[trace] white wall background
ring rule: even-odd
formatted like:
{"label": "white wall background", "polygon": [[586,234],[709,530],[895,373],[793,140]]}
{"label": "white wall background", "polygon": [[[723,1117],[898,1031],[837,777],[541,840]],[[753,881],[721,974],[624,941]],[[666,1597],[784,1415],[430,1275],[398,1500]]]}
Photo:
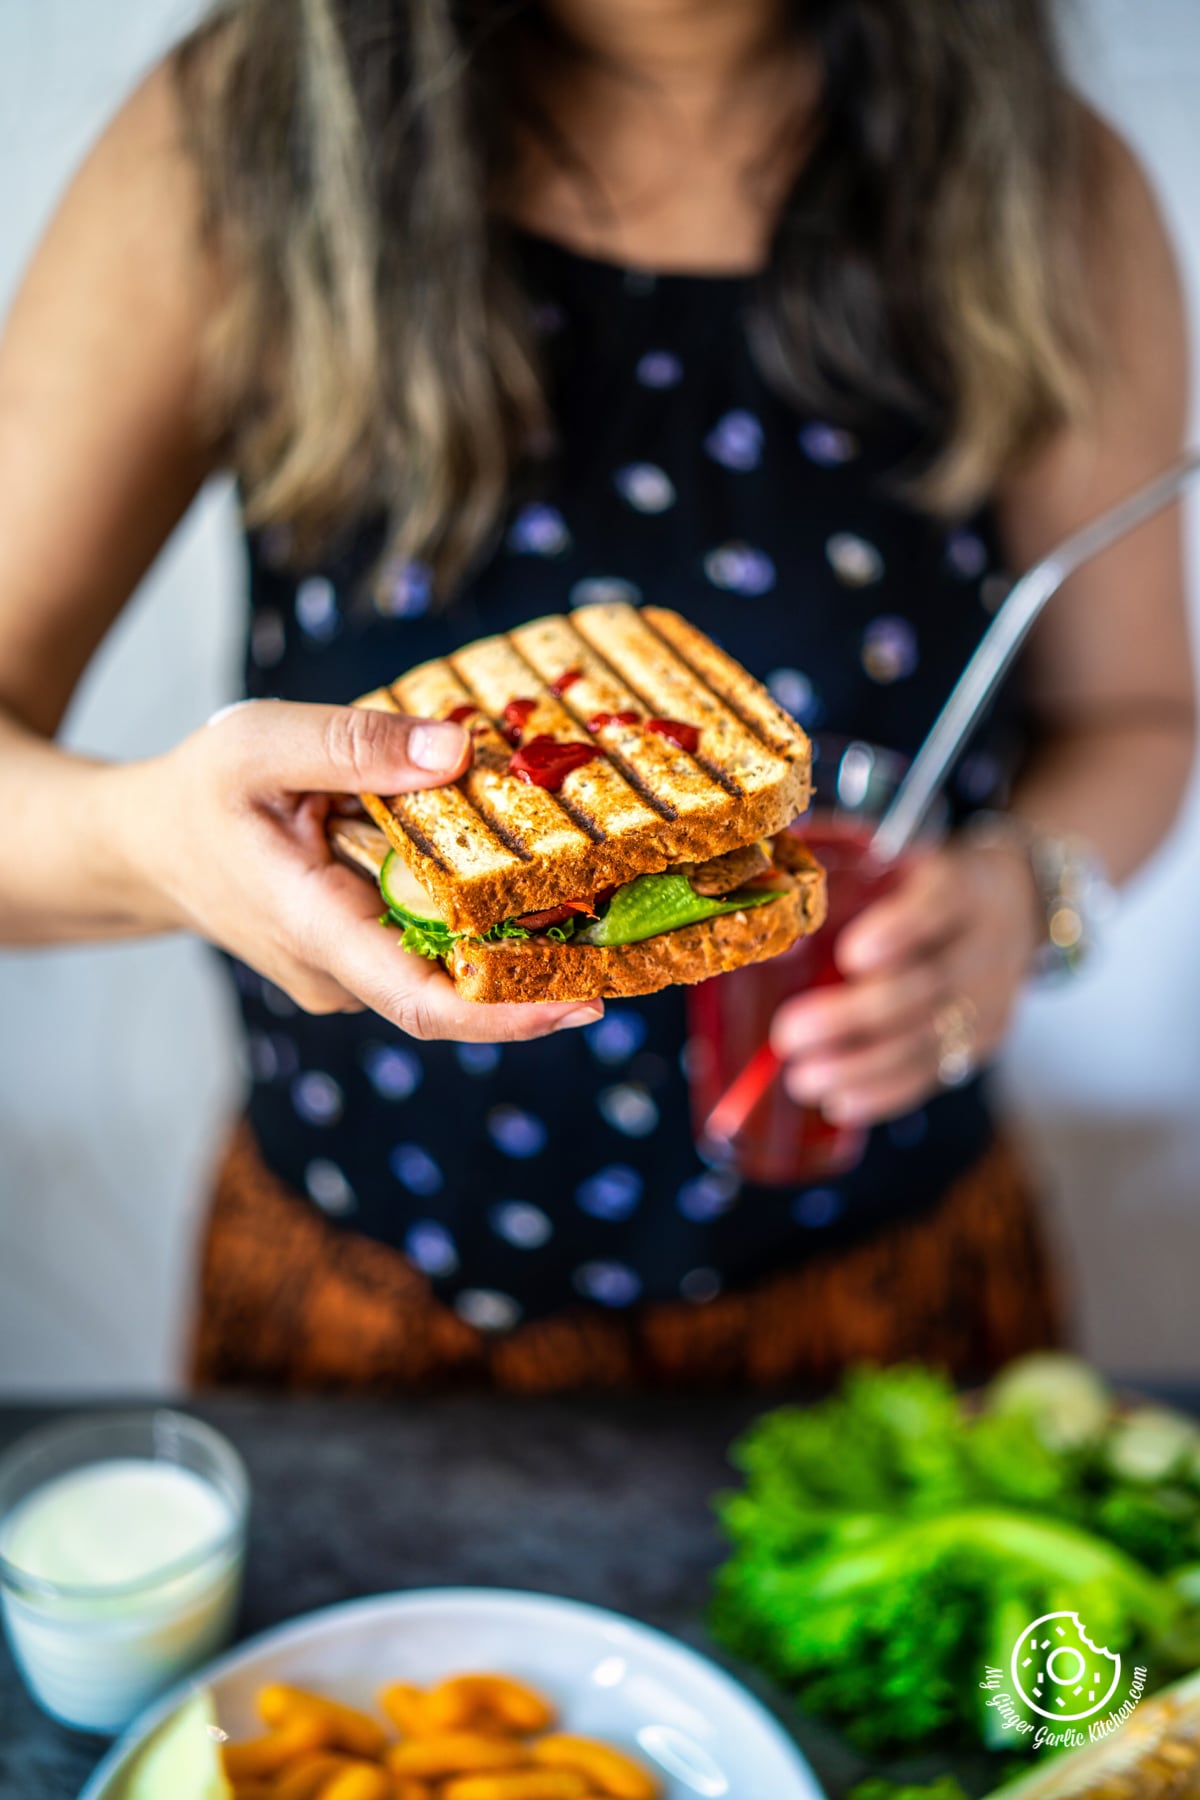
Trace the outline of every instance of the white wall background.
{"label": "white wall background", "polygon": [[[232,1018],[224,992],[198,945],[178,942],[0,957],[0,1392],[132,1390],[169,1387],[177,1377],[205,1176],[240,1084]],[[1006,1089],[1046,1181],[1076,1298],[1080,1342],[1109,1366],[1133,1373],[1200,1370],[1200,963],[1200,788],[1176,839],[1130,892],[1107,965],[1075,993],[1029,1001],[1007,1064]],[[121,94],[195,11],[194,0],[2,0],[0,7],[0,306],[7,298],[58,191]],[[90,671],[68,719],[71,743],[124,757],[156,751],[202,720],[233,691],[241,610],[240,565],[228,492],[205,494]],[[1200,342],[1200,137],[1200,9],[1194,0],[1076,0],[1077,63],[1083,85],[1134,141],[1156,181],[1181,248]]]}

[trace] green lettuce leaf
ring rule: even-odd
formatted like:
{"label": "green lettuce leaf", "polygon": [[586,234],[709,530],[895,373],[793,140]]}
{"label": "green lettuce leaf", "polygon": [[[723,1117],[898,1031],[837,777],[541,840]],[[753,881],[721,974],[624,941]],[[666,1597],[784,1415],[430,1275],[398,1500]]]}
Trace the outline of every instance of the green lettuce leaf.
{"label": "green lettuce leaf", "polygon": [[[750,890],[719,899],[698,895],[681,872],[642,876],[617,890],[604,915],[581,928],[575,918],[549,928],[545,935],[553,943],[572,941],[602,947],[614,947],[635,942],[712,917],[761,905],[778,897],[775,890]],[[380,923],[394,923],[401,931],[403,949],[436,961],[448,956],[454,943],[467,937],[488,943],[529,938],[530,932],[513,919],[502,921],[482,933],[455,932],[442,923],[420,918],[397,906],[389,906]]]}
{"label": "green lettuce leaf", "polygon": [[407,951],[436,961],[447,956],[455,942],[475,935],[480,941],[492,943],[508,939],[527,939],[531,933],[512,920],[501,921],[482,934],[455,932],[438,923],[420,920],[395,908],[389,908],[379,922],[396,925],[400,929],[402,947]]}

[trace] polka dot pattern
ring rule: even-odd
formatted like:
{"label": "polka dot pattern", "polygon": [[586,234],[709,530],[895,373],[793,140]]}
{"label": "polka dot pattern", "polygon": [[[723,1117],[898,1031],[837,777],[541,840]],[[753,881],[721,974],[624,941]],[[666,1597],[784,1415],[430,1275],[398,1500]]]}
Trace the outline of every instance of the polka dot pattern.
{"label": "polka dot pattern", "polygon": [[417,1143],[403,1143],[394,1147],[388,1158],[388,1165],[395,1177],[408,1192],[423,1197],[428,1197],[440,1192],[444,1185],[444,1176],[440,1165],[430,1153]]}
{"label": "polka dot pattern", "polygon": [[723,1286],[719,1273],[712,1268],[697,1268],[686,1273],[680,1281],[679,1290],[682,1298],[696,1305],[705,1304],[716,1298]]}
{"label": "polka dot pattern", "polygon": [[888,615],[873,620],[864,630],[862,646],[862,665],[873,682],[885,685],[911,676],[917,667],[918,655],[916,636],[911,624],[902,617]]}
{"label": "polka dot pattern", "polygon": [[254,664],[261,669],[274,668],[284,657],[287,647],[286,632],[282,615],[274,608],[264,608],[253,619],[250,630],[249,653]]}
{"label": "polka dot pattern", "polygon": [[409,561],[393,567],[387,571],[376,589],[375,604],[378,611],[387,618],[416,619],[429,612],[433,599],[433,583],[431,570],[421,562]]}
{"label": "polka dot pattern", "polygon": [[331,1127],[341,1119],[344,1109],[344,1099],[342,1087],[333,1076],[322,1071],[308,1071],[297,1076],[291,1086],[292,1103],[301,1120],[310,1125]]}
{"label": "polka dot pattern", "polygon": [[519,510],[510,528],[508,540],[509,548],[519,554],[540,557],[556,557],[565,553],[571,546],[571,537],[561,513],[555,507],[531,503]]}
{"label": "polka dot pattern", "polygon": [[318,644],[327,644],[340,629],[341,622],[336,590],[332,582],[324,576],[314,576],[303,581],[297,588],[294,605],[296,620],[306,638]]}
{"label": "polka dot pattern", "polygon": [[417,1054],[412,1050],[398,1046],[369,1045],[364,1048],[362,1060],[371,1085],[380,1098],[391,1101],[405,1100],[415,1093],[423,1077],[423,1069]]}
{"label": "polka dot pattern", "polygon": [[713,460],[728,469],[747,471],[757,468],[762,458],[764,437],[762,424],[755,416],[747,411],[739,409],[725,414],[705,439],[705,449]]}
{"label": "polka dot pattern", "polygon": [[766,685],[776,701],[802,725],[815,724],[819,718],[820,704],[812,683],[808,676],[795,668],[780,668],[772,671],[766,676]]}
{"label": "polka dot pattern", "polygon": [[505,1201],[490,1209],[489,1219],[493,1229],[499,1237],[514,1247],[526,1250],[535,1250],[547,1243],[553,1234],[553,1223],[541,1208],[522,1201]]}
{"label": "polka dot pattern", "polygon": [[637,605],[643,600],[641,590],[633,583],[618,577],[591,577],[573,584],[568,593],[568,603],[572,609],[595,604],[627,603]]}
{"label": "polka dot pattern", "polygon": [[601,1169],[581,1183],[575,1192],[576,1203],[583,1212],[595,1218],[613,1220],[625,1219],[633,1213],[642,1197],[644,1181],[639,1171],[626,1164],[614,1164]]}
{"label": "polka dot pattern", "polygon": [[[352,698],[394,673],[540,615],[618,602],[676,607],[764,679],[775,700],[809,731],[861,736],[910,751],[920,740],[1008,587],[987,515],[944,523],[905,504],[892,477],[912,451],[899,426],[798,415],[762,378],[744,337],[745,284],[613,269],[516,233],[551,402],[549,419],[525,442],[518,491],[489,552],[448,605],[436,595],[430,567],[390,550],[383,521],[343,536],[317,566],[305,566],[286,529],[252,533],[247,693],[303,701]],[[744,1281],[813,1253],[902,1205],[924,1205],[982,1148],[985,1114],[975,1088],[943,1097],[871,1133],[862,1169],[802,1188],[743,1185],[720,1146],[693,1146],[686,1081],[702,1072],[706,1046],[697,1034],[686,1044],[684,991],[613,1001],[594,1025],[528,1043],[416,1042],[369,1013],[314,1018],[249,966],[233,964],[247,1027],[244,1056],[250,1120],[270,1165],[327,1220],[396,1245],[473,1330],[497,1335],[564,1306],[622,1309],[653,1300],[702,1309]],[[948,796],[956,809],[1004,804],[1010,719],[961,759]]]}
{"label": "polka dot pattern", "polygon": [[621,1262],[609,1260],[598,1260],[587,1263],[580,1267],[575,1276],[575,1287],[585,1297],[609,1308],[622,1308],[630,1306],[640,1297],[642,1285],[640,1278],[633,1268]]}
{"label": "polka dot pattern", "polygon": [[801,428],[798,438],[801,449],[810,462],[823,467],[837,467],[853,460],[859,450],[858,440],[849,432],[823,422],[810,422]]}
{"label": "polka dot pattern", "polygon": [[304,1186],[311,1199],[326,1212],[336,1217],[353,1212],[357,1203],[352,1187],[338,1164],[329,1159],[317,1158],[307,1163],[304,1174]]}
{"label": "polka dot pattern", "polygon": [[252,1031],[248,1034],[247,1043],[249,1070],[253,1080],[266,1083],[291,1079],[299,1070],[299,1050],[294,1040],[279,1032]]}
{"label": "polka dot pattern", "polygon": [[945,559],[948,568],[953,575],[964,581],[978,579],[986,569],[988,562],[988,553],[986,545],[977,533],[964,528],[957,528],[947,535],[945,547]]}
{"label": "polka dot pattern", "polygon": [[826,557],[839,582],[848,587],[865,587],[878,582],[884,574],[883,556],[874,545],[864,538],[850,532],[836,532],[827,539],[825,549]]}
{"label": "polka dot pattern", "polygon": [[547,1145],[547,1128],[542,1119],[532,1113],[511,1104],[501,1104],[492,1108],[487,1117],[487,1129],[495,1147],[507,1157],[522,1160],[539,1155]]}
{"label": "polka dot pattern", "polygon": [[766,552],[743,543],[731,542],[710,551],[704,558],[704,573],[714,587],[733,593],[757,597],[768,593],[775,587],[777,576],[775,564]]}
{"label": "polka dot pattern", "polygon": [[408,1229],[404,1244],[405,1252],[416,1268],[432,1278],[443,1278],[453,1275],[459,1267],[459,1254],[453,1238],[444,1225],[434,1220],[418,1220]]}
{"label": "polka dot pattern", "polygon": [[594,1025],[585,1028],[585,1038],[592,1055],[604,1066],[615,1066],[625,1062],[644,1044],[647,1028],[643,1016],[631,1009],[615,1008],[610,1006],[603,1018]]}
{"label": "polka dot pattern", "polygon": [[479,1078],[493,1074],[500,1067],[502,1054],[500,1045],[483,1043],[465,1043],[454,1046],[454,1054],[459,1067],[466,1074]]}
{"label": "polka dot pattern", "polygon": [[663,469],[654,464],[640,463],[629,465],[617,471],[613,481],[617,490],[633,509],[643,514],[655,514],[664,512],[675,504],[676,490],[670,478]]}
{"label": "polka dot pattern", "polygon": [[597,1106],[601,1116],[614,1130],[627,1137],[644,1138],[654,1131],[659,1121],[658,1107],[650,1094],[641,1085],[630,1083],[613,1086],[603,1090],[597,1098]]}
{"label": "polka dot pattern", "polygon": [[812,1188],[797,1196],[792,1205],[792,1215],[798,1224],[807,1228],[815,1229],[830,1225],[837,1219],[842,1210],[842,1197],[834,1188]]}
{"label": "polka dot pattern", "polygon": [[683,365],[678,356],[667,350],[653,350],[645,353],[636,364],[636,379],[644,387],[657,390],[665,390],[676,386],[683,379]]}
{"label": "polka dot pattern", "polygon": [[676,1196],[676,1207],[685,1218],[698,1223],[710,1222],[723,1216],[736,1201],[740,1184],[737,1176],[729,1171],[712,1170],[691,1178],[680,1187]]}
{"label": "polka dot pattern", "polygon": [[461,1290],[455,1301],[455,1310],[465,1322],[481,1332],[494,1333],[509,1331],[518,1323],[521,1316],[521,1307],[512,1296],[493,1289],[469,1288]]}

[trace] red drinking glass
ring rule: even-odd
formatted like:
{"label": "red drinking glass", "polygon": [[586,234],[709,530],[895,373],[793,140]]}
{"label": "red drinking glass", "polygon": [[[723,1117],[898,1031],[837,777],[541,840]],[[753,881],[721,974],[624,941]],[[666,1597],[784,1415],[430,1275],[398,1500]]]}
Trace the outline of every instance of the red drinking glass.
{"label": "red drinking glass", "polygon": [[828,914],[823,928],[775,958],[722,975],[689,990],[687,1063],[694,1133],[700,1151],[709,1159],[734,1168],[746,1179],[766,1185],[802,1185],[846,1172],[862,1158],[868,1136],[864,1128],[833,1124],[817,1107],[791,1101],[780,1079],[781,1064],[768,1043],[771,1022],[781,1003],[801,991],[842,981],[833,957],[840,932],[862,910],[896,886],[904,864],[880,862],[869,853],[870,838],[907,765],[901,756],[868,744],[821,737],[814,741],[814,804],[807,814],[789,829],[809,846],[827,874]]}

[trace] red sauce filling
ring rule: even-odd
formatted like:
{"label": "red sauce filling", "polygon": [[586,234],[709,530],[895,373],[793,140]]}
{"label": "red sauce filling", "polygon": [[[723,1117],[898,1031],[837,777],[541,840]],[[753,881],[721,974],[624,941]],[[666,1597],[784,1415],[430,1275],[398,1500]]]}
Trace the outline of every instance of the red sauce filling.
{"label": "red sauce filling", "polygon": [[699,728],[689,723],[665,718],[652,718],[647,721],[647,729],[663,737],[688,753],[694,753],[698,746],[700,734]]}
{"label": "red sauce filling", "polygon": [[609,725],[618,724],[624,726],[638,723],[640,714],[630,711],[621,712],[599,712],[588,719],[587,724],[588,730],[594,733]]}
{"label": "red sauce filling", "polygon": [[560,699],[573,684],[583,678],[583,671],[577,667],[571,667],[550,684],[550,692]]}
{"label": "red sauce filling", "polygon": [[537,705],[537,700],[530,698],[515,698],[505,705],[502,716],[504,723],[502,732],[511,744],[516,745],[520,743],[522,733],[527,722]]}
{"label": "red sauce filling", "polygon": [[546,930],[555,925],[560,925],[577,914],[594,915],[594,906],[592,901],[584,899],[566,902],[554,907],[541,911],[520,916],[516,922],[527,930],[534,931]]}
{"label": "red sauce filling", "polygon": [[549,736],[538,735],[516,750],[508,763],[508,772],[529,783],[553,791],[558,791],[569,773],[597,757],[599,753],[592,745],[574,741],[561,742]]}
{"label": "red sauce filling", "polygon": [[479,709],[471,704],[462,704],[454,708],[446,717],[448,722],[461,724],[478,713]]}

